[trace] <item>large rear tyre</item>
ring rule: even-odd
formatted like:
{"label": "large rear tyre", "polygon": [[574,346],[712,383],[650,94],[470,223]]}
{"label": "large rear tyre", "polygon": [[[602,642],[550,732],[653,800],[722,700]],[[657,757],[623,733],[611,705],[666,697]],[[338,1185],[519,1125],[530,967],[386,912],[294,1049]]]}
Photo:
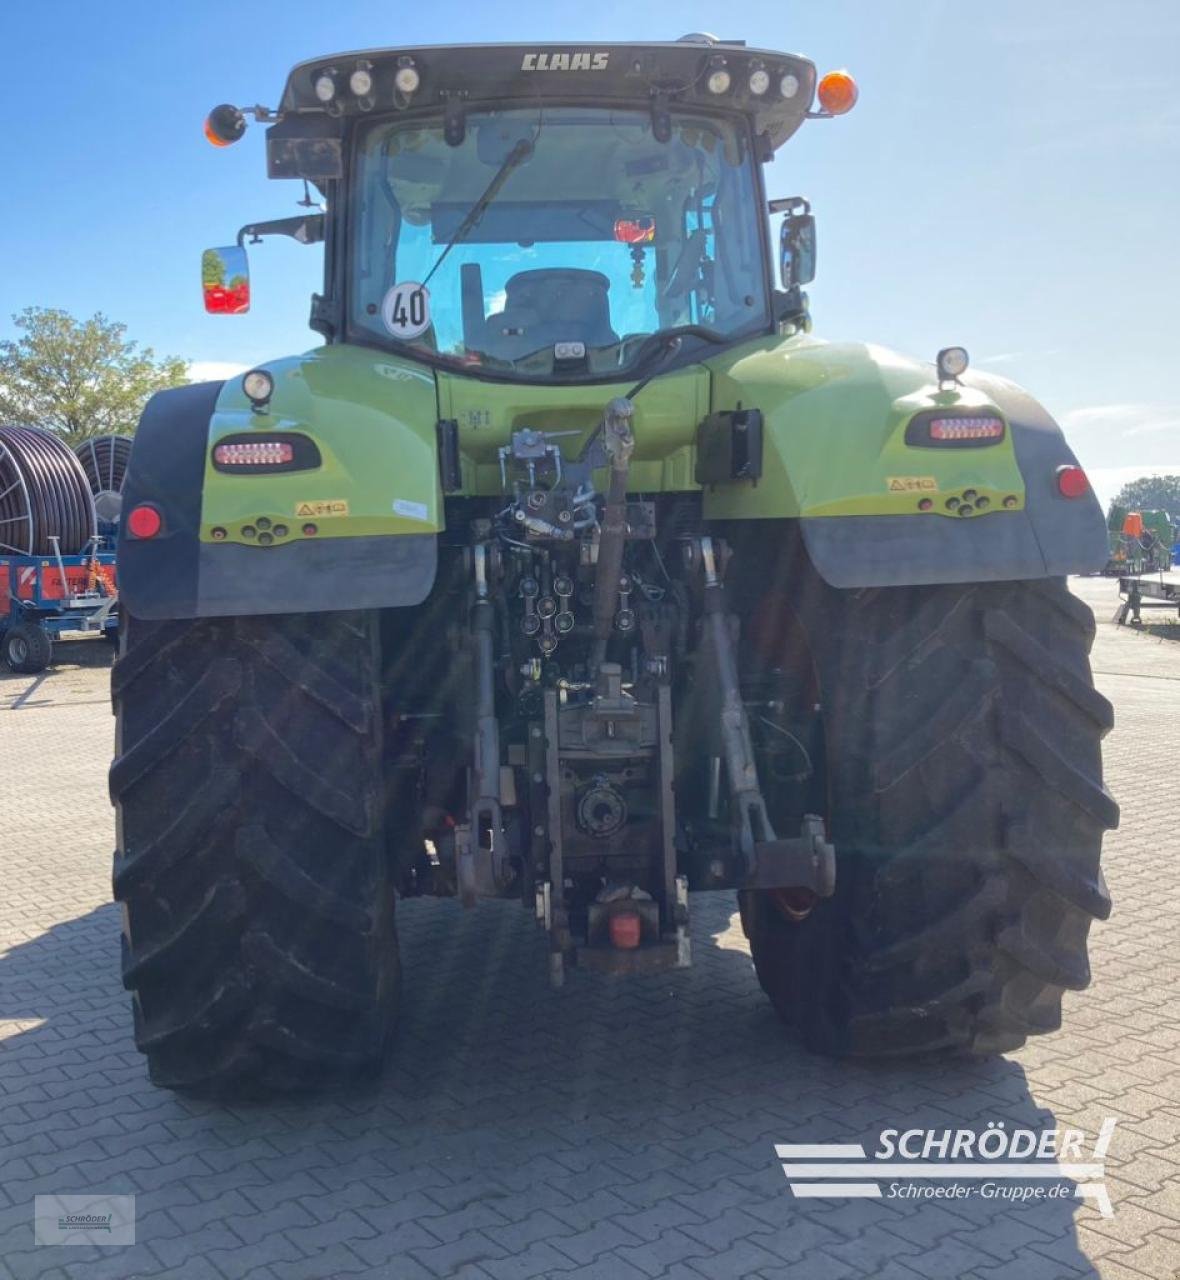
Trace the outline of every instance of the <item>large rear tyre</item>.
{"label": "large rear tyre", "polygon": [[175,1088],[255,1095],[320,1086],[379,1068],[395,1016],[399,982],[393,891],[383,835],[383,787],[376,617],[367,613],[330,614],[150,622],[124,615],[124,644],[111,676],[118,735],[109,785],[119,816],[113,892],[123,906],[123,980],[132,993],[136,1040],[156,1084]]}
{"label": "large rear tyre", "polygon": [[1092,919],[1107,917],[1111,904],[1098,862],[1103,831],[1117,825],[1118,809],[1103,786],[1099,743],[1112,724],[1111,705],[1093,689],[1088,660],[1094,625],[1090,609],[1070,595],[1063,580],[847,591],[828,588],[796,549],[790,606],[775,604],[752,618],[751,642],[774,647],[802,630],[814,660],[824,709],[832,834],[837,850],[837,893],[799,920],[799,903],[771,893],[744,893],[740,899],[757,975],[778,1012],[815,1051],[842,1056],[953,1052],[981,1055],[1010,1050],[1060,1025],[1062,993],[1088,985],[1087,935]]}

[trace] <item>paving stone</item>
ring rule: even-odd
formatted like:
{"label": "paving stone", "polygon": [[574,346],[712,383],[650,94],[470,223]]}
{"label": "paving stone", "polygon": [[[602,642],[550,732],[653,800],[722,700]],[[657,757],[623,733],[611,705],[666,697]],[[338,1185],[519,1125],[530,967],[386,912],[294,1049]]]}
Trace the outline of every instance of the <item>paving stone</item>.
{"label": "paving stone", "polygon": [[[1067,995],[1063,1030],[996,1061],[934,1065],[834,1063],[804,1053],[772,1016],[755,981],[730,894],[693,895],[694,969],[615,984],[575,971],[561,994],[550,992],[533,920],[512,903],[488,903],[469,914],[453,903],[412,900],[398,906],[407,988],[397,1048],[384,1081],[369,1091],[240,1107],[179,1097],[147,1083],[118,974],[118,909],[108,901],[112,822],[104,787],[112,733],[102,668],[64,664],[51,671],[17,712],[9,709],[34,680],[0,674],[0,777],[27,759],[53,758],[53,773],[33,777],[0,851],[0,988],[18,997],[0,1028],[0,1272],[31,1280],[183,1276],[184,1280],[314,1280],[347,1275],[468,1280],[699,1280],[705,1276],[808,1280],[995,1280],[1095,1275],[1104,1280],[1169,1280],[1180,1267],[1180,942],[1176,923],[1180,830],[1157,782],[1173,773],[1180,734],[1180,650],[1108,626],[1114,584],[1092,581],[1075,588],[1102,603],[1092,666],[1117,715],[1106,749],[1106,777],[1124,812],[1103,861],[1117,911],[1091,931],[1093,987]],[[1042,1124],[1096,1129],[1106,1115],[1120,1118],[1106,1163],[1117,1215],[1104,1220],[1089,1202],[1026,1206],[794,1200],[773,1152],[775,1141],[868,1141],[884,1125]],[[141,1242],[126,1250],[49,1250],[32,1247],[32,1196],[95,1189],[136,1192]],[[61,842],[60,795],[87,817],[72,841]]]}
{"label": "paving stone", "polygon": [[559,1252],[545,1240],[536,1240],[512,1250],[501,1259],[484,1258],[480,1264],[481,1268],[496,1280],[531,1280],[535,1277],[547,1277],[560,1274],[564,1276],[576,1269],[576,1264],[567,1256]]}
{"label": "paving stone", "polygon": [[483,1233],[475,1231],[450,1242],[433,1247],[414,1249],[412,1256],[433,1273],[440,1276],[450,1276],[467,1264],[480,1264],[486,1260],[506,1257],[506,1251]]}

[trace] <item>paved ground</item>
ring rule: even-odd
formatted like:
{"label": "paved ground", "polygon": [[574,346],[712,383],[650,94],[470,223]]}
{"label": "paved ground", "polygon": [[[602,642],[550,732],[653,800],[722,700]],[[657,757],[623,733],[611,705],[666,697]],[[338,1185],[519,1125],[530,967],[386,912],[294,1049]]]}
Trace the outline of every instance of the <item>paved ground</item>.
{"label": "paved ground", "polygon": [[[0,678],[0,884],[0,1196],[0,1273],[20,1277],[302,1277],[371,1276],[693,1280],[745,1277],[1019,1280],[1095,1275],[1107,1280],[1173,1280],[1180,1271],[1180,873],[1180,648],[1112,628],[1113,584],[1080,582],[1101,623],[1093,664],[1119,718],[1109,744],[1108,777],[1125,815],[1105,862],[1117,911],[1093,936],[1093,988],[1067,999],[1065,1031],[1008,1058],[972,1065],[868,1069],[811,1058],[792,1045],[758,992],[728,895],[694,901],[697,967],[684,974],[615,985],[577,975],[562,994],[548,991],[534,927],[516,906],[493,904],[465,917],[449,904],[407,903],[402,912],[409,996],[398,1056],[376,1091],[293,1105],[233,1108],[182,1099],[147,1085],[118,978],[117,910],[108,903],[112,824],[104,788],[112,725],[107,714],[105,652],[96,641],[45,678]],[[806,1201],[793,1199],[773,1154],[775,1142],[861,1141],[884,1126],[1076,1125],[1093,1133],[1106,1115],[1119,1118],[1107,1165],[1116,1214],[1108,1220],[1074,1198],[1012,1210],[995,1202]],[[129,1248],[33,1247],[32,1196],[89,1191],[137,1194],[138,1243]]]}

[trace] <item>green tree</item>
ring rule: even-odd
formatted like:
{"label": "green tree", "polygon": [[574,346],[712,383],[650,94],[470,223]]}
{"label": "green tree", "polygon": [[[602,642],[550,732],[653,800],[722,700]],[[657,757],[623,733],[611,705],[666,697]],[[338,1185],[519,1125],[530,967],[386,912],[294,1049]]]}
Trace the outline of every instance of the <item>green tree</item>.
{"label": "green tree", "polygon": [[225,281],[225,261],[221,254],[215,249],[206,249],[202,255],[202,285],[206,287],[223,285]]}
{"label": "green tree", "polygon": [[125,338],[126,327],[98,313],[82,323],[60,309],[31,307],[12,317],[20,337],[0,341],[0,423],[40,426],[59,433],[70,446],[97,435],[132,433],[147,399],[156,391],[187,383],[186,362],[178,357],[157,358],[153,351]]}
{"label": "green tree", "polygon": [[1180,519],[1180,475],[1142,476],[1124,485],[1111,504],[1111,514],[1117,507],[1126,511],[1162,510],[1169,513],[1173,520]]}

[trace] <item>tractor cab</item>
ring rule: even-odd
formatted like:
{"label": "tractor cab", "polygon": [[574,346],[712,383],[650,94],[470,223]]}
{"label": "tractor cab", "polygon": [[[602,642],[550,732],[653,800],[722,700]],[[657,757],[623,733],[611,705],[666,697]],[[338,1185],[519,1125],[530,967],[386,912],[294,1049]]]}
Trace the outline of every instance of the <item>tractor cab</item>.
{"label": "tractor cab", "polygon": [[[244,227],[237,247],[207,252],[203,271],[208,308],[239,313],[249,304],[243,240],[275,232],[326,242],[327,283],[313,310],[313,325],[331,340],[384,348],[430,365],[500,380],[559,383],[618,380],[670,355],[660,337],[678,335],[684,360],[710,346],[724,348],[806,318],[800,287],[814,272],[814,225],[803,201],[782,202],[782,290],[775,290],[761,167],[807,118],[848,110],[856,89],[844,72],[820,82],[820,110],[813,111],[816,71],[808,60],[694,35],[676,43],[578,48],[487,46],[344,54],[304,63],[291,71],[278,112],[253,109],[266,122],[269,174],[314,183],[328,204],[324,216]],[[225,105],[212,112],[205,131],[218,144],[236,140],[246,127],[242,111]]]}

